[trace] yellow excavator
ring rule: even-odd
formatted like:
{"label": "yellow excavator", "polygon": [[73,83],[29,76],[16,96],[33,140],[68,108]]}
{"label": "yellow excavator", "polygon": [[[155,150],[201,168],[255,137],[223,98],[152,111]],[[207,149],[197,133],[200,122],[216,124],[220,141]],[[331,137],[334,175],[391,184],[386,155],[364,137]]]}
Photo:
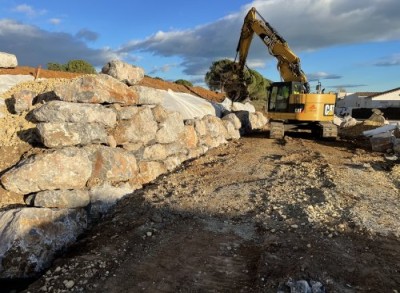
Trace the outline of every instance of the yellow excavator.
{"label": "yellow excavator", "polygon": [[[244,20],[237,49],[238,62],[235,58],[235,70],[242,80],[244,73],[244,68],[254,33],[258,35],[262,41],[267,47],[270,54],[276,58],[278,62],[277,67],[283,82],[273,82],[267,90],[268,103],[266,108],[268,117],[270,121],[270,138],[283,138],[285,134],[285,130],[296,129],[310,129],[320,137],[327,138],[337,138],[337,127],[333,124],[334,110],[336,99],[336,95],[332,93],[324,93],[319,83],[316,89],[316,93],[310,93],[310,87],[306,76],[302,70],[300,64],[300,60],[289,47],[285,40],[253,7],[247,14]],[[245,83],[241,80],[242,89],[237,91],[244,99],[248,93],[244,87]],[[256,19],[258,14],[260,19]]]}

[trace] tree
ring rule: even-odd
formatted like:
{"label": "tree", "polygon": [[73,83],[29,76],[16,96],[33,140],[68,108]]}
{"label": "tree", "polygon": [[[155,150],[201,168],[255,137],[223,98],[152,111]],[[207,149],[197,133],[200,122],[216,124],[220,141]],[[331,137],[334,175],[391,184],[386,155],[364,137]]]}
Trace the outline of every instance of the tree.
{"label": "tree", "polygon": [[48,63],[47,65],[47,69],[49,70],[58,71],[66,71],[65,65],[57,63]]}
{"label": "tree", "polygon": [[70,60],[66,65],[66,71],[70,72],[79,73],[83,73],[92,74],[96,73],[96,71],[94,67],[89,63],[83,60]]}
{"label": "tree", "polygon": [[266,100],[266,88],[270,85],[270,81],[266,79],[259,73],[257,71],[245,68],[241,77],[236,68],[238,64],[228,59],[223,59],[213,62],[205,76],[205,82],[211,90],[219,90],[226,93],[229,98],[233,100],[243,100],[248,97],[252,100]]}
{"label": "tree", "polygon": [[181,85],[191,87],[193,87],[193,84],[189,81],[181,79],[177,80],[176,79],[175,83]]}
{"label": "tree", "polygon": [[89,63],[83,60],[71,60],[65,64],[53,63],[48,63],[46,67],[50,70],[59,71],[63,71],[76,73],[80,73],[95,74],[96,72],[95,68]]}

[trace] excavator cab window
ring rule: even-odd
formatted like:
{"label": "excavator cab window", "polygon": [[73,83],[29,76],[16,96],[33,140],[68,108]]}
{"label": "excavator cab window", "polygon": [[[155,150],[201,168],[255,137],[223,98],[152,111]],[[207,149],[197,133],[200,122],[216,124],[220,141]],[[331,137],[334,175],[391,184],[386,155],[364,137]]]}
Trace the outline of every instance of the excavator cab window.
{"label": "excavator cab window", "polygon": [[269,96],[268,94],[269,101],[269,105],[268,110],[274,112],[287,112],[288,109],[289,99],[291,92],[291,88],[290,83],[278,83],[272,85],[269,90]]}

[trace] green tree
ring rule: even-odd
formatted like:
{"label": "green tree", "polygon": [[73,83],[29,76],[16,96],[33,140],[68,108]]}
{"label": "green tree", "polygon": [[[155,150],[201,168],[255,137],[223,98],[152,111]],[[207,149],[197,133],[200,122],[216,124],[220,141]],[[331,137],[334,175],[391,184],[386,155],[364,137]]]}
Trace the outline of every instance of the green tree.
{"label": "green tree", "polygon": [[57,63],[48,63],[47,65],[47,69],[49,70],[58,71],[66,71],[65,65]]}
{"label": "green tree", "polygon": [[66,67],[66,71],[70,72],[79,73],[95,74],[96,72],[95,68],[89,63],[83,60],[71,60],[65,65]]}
{"label": "green tree", "polygon": [[183,79],[179,79],[175,81],[175,83],[181,85],[191,87],[193,87],[193,84],[189,81]]}
{"label": "green tree", "polygon": [[95,68],[89,63],[83,60],[71,60],[65,64],[53,63],[48,63],[46,67],[50,70],[59,71],[63,71],[76,73],[80,73],[95,74],[96,72]]}

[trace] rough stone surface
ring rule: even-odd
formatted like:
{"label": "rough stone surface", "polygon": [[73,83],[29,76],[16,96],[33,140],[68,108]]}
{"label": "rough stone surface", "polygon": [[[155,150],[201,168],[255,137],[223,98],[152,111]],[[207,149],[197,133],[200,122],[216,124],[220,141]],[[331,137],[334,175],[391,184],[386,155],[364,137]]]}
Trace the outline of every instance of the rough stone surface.
{"label": "rough stone surface", "polygon": [[129,106],[125,107],[120,107],[117,109],[118,117],[119,120],[129,120],[133,118],[139,111],[139,108],[136,106]]}
{"label": "rough stone surface", "polygon": [[145,160],[152,161],[165,160],[168,155],[167,151],[165,146],[161,144],[155,144],[145,148],[143,154],[143,159]]}
{"label": "rough stone surface", "polygon": [[18,63],[16,55],[4,52],[0,52],[0,68],[14,68],[18,66]]}
{"label": "rough stone surface", "polygon": [[89,194],[87,190],[48,190],[39,192],[34,196],[33,201],[33,206],[39,207],[54,208],[77,208],[86,207],[90,203],[90,199]]}
{"label": "rough stone surface", "polygon": [[234,139],[239,139],[240,137],[240,133],[238,129],[236,128],[231,120],[224,120],[222,121],[227,131],[225,139],[226,138],[227,140]]}
{"label": "rough stone surface", "polygon": [[184,124],[183,119],[180,113],[176,112],[169,112],[168,115],[165,120],[159,123],[159,129],[156,134],[156,142],[165,144],[167,143],[171,143],[177,140],[180,135],[184,130]]}
{"label": "rough stone surface", "polygon": [[141,186],[132,186],[128,184],[124,184],[119,186],[113,186],[107,183],[102,185],[93,187],[89,190],[91,204],[90,207],[90,215],[93,217],[97,217],[102,214],[108,211],[110,207],[112,207],[115,203],[126,195],[130,194]]}
{"label": "rough stone surface", "polygon": [[132,88],[112,77],[104,74],[97,75],[89,75],[78,78],[68,84],[57,87],[54,91],[57,97],[64,101],[71,102],[104,104],[113,104],[115,103],[125,105],[134,105],[138,103],[139,96],[136,91]]}
{"label": "rough stone surface", "polygon": [[254,130],[261,129],[265,126],[268,121],[266,117],[260,112],[251,113],[246,111],[237,111],[239,112],[235,112],[235,114],[239,119],[241,123],[242,127],[241,126],[240,132],[242,135],[247,133],[251,133]]}
{"label": "rough stone surface", "polygon": [[167,172],[166,166],[163,162],[153,161],[142,161],[138,163],[139,169],[139,174],[136,178],[132,178],[131,182],[134,184],[141,185],[148,183],[154,180],[159,176]]}
{"label": "rough stone surface", "polygon": [[165,121],[167,119],[169,111],[167,111],[164,107],[160,105],[156,105],[152,110],[153,115],[156,121],[160,123],[161,122]]}
{"label": "rough stone surface", "polygon": [[166,91],[164,90],[160,90],[148,87],[142,86],[134,86],[135,89],[139,95],[139,99],[138,104],[143,105],[159,105],[163,103],[164,102],[164,98]]}
{"label": "rough stone surface", "polygon": [[235,129],[239,130],[241,127],[242,126],[241,123],[240,119],[233,113],[231,113],[226,115],[221,119],[224,120],[231,121],[233,124],[235,128]]}
{"label": "rough stone surface", "polygon": [[204,121],[207,131],[207,135],[209,135],[212,137],[221,137],[221,135],[224,139],[227,135],[227,131],[222,122],[222,120],[217,117],[211,115],[207,115],[202,118],[203,122]]}
{"label": "rough stone surface", "polygon": [[193,149],[197,147],[198,145],[198,138],[194,125],[186,125],[184,126],[184,130],[181,134],[178,140],[184,145],[185,145],[187,149]]}
{"label": "rough stone surface", "polygon": [[85,211],[81,209],[56,209],[56,210],[45,208],[19,208],[0,212],[0,278],[18,278],[33,277],[49,266],[56,252],[73,243],[78,235],[82,233],[87,226],[87,216]]}
{"label": "rough stone surface", "polygon": [[93,160],[93,168],[92,175],[90,179],[90,183],[92,186],[101,184],[104,182],[116,183],[130,180],[133,177],[137,176],[138,172],[138,168],[136,159],[134,155],[125,150],[121,148],[111,148],[102,146],[94,153]]}
{"label": "rough stone surface", "polygon": [[154,119],[151,109],[147,107],[139,107],[136,115],[130,120],[126,120],[120,121],[117,125],[113,135],[118,145],[122,145],[128,143],[132,143],[141,142],[145,143],[145,144],[154,139],[158,128],[157,122]]}
{"label": "rough stone surface", "polygon": [[1,177],[1,182],[6,189],[10,191],[22,194],[28,194],[44,190],[65,189],[83,189],[91,175],[92,169],[92,164],[88,157],[87,153],[82,149],[70,147],[54,151],[33,156],[20,162]]}
{"label": "rough stone surface", "polygon": [[251,104],[247,102],[248,103],[233,102],[231,109],[233,112],[240,111],[245,111],[253,113],[256,111],[254,106]]}
{"label": "rough stone surface", "polygon": [[25,111],[27,111],[31,109],[33,104],[33,100],[36,95],[37,94],[29,90],[23,90],[19,92],[14,94],[13,94],[12,98],[14,114],[15,113],[19,114]]}
{"label": "rough stone surface", "polygon": [[57,148],[69,146],[73,146],[80,145],[108,143],[108,135],[106,130],[104,126],[96,123],[40,123],[36,125],[41,140],[44,145],[49,148]]}
{"label": "rough stone surface", "polygon": [[144,78],[144,71],[142,68],[132,65],[123,62],[119,60],[112,60],[103,66],[102,73],[109,75],[115,78],[120,81],[125,83],[130,86],[134,85]]}
{"label": "rough stone surface", "polygon": [[82,123],[98,123],[112,128],[116,125],[117,115],[114,110],[100,105],[79,103],[72,103],[61,101],[51,101],[36,109],[32,113],[33,118],[40,122],[59,122]]}

